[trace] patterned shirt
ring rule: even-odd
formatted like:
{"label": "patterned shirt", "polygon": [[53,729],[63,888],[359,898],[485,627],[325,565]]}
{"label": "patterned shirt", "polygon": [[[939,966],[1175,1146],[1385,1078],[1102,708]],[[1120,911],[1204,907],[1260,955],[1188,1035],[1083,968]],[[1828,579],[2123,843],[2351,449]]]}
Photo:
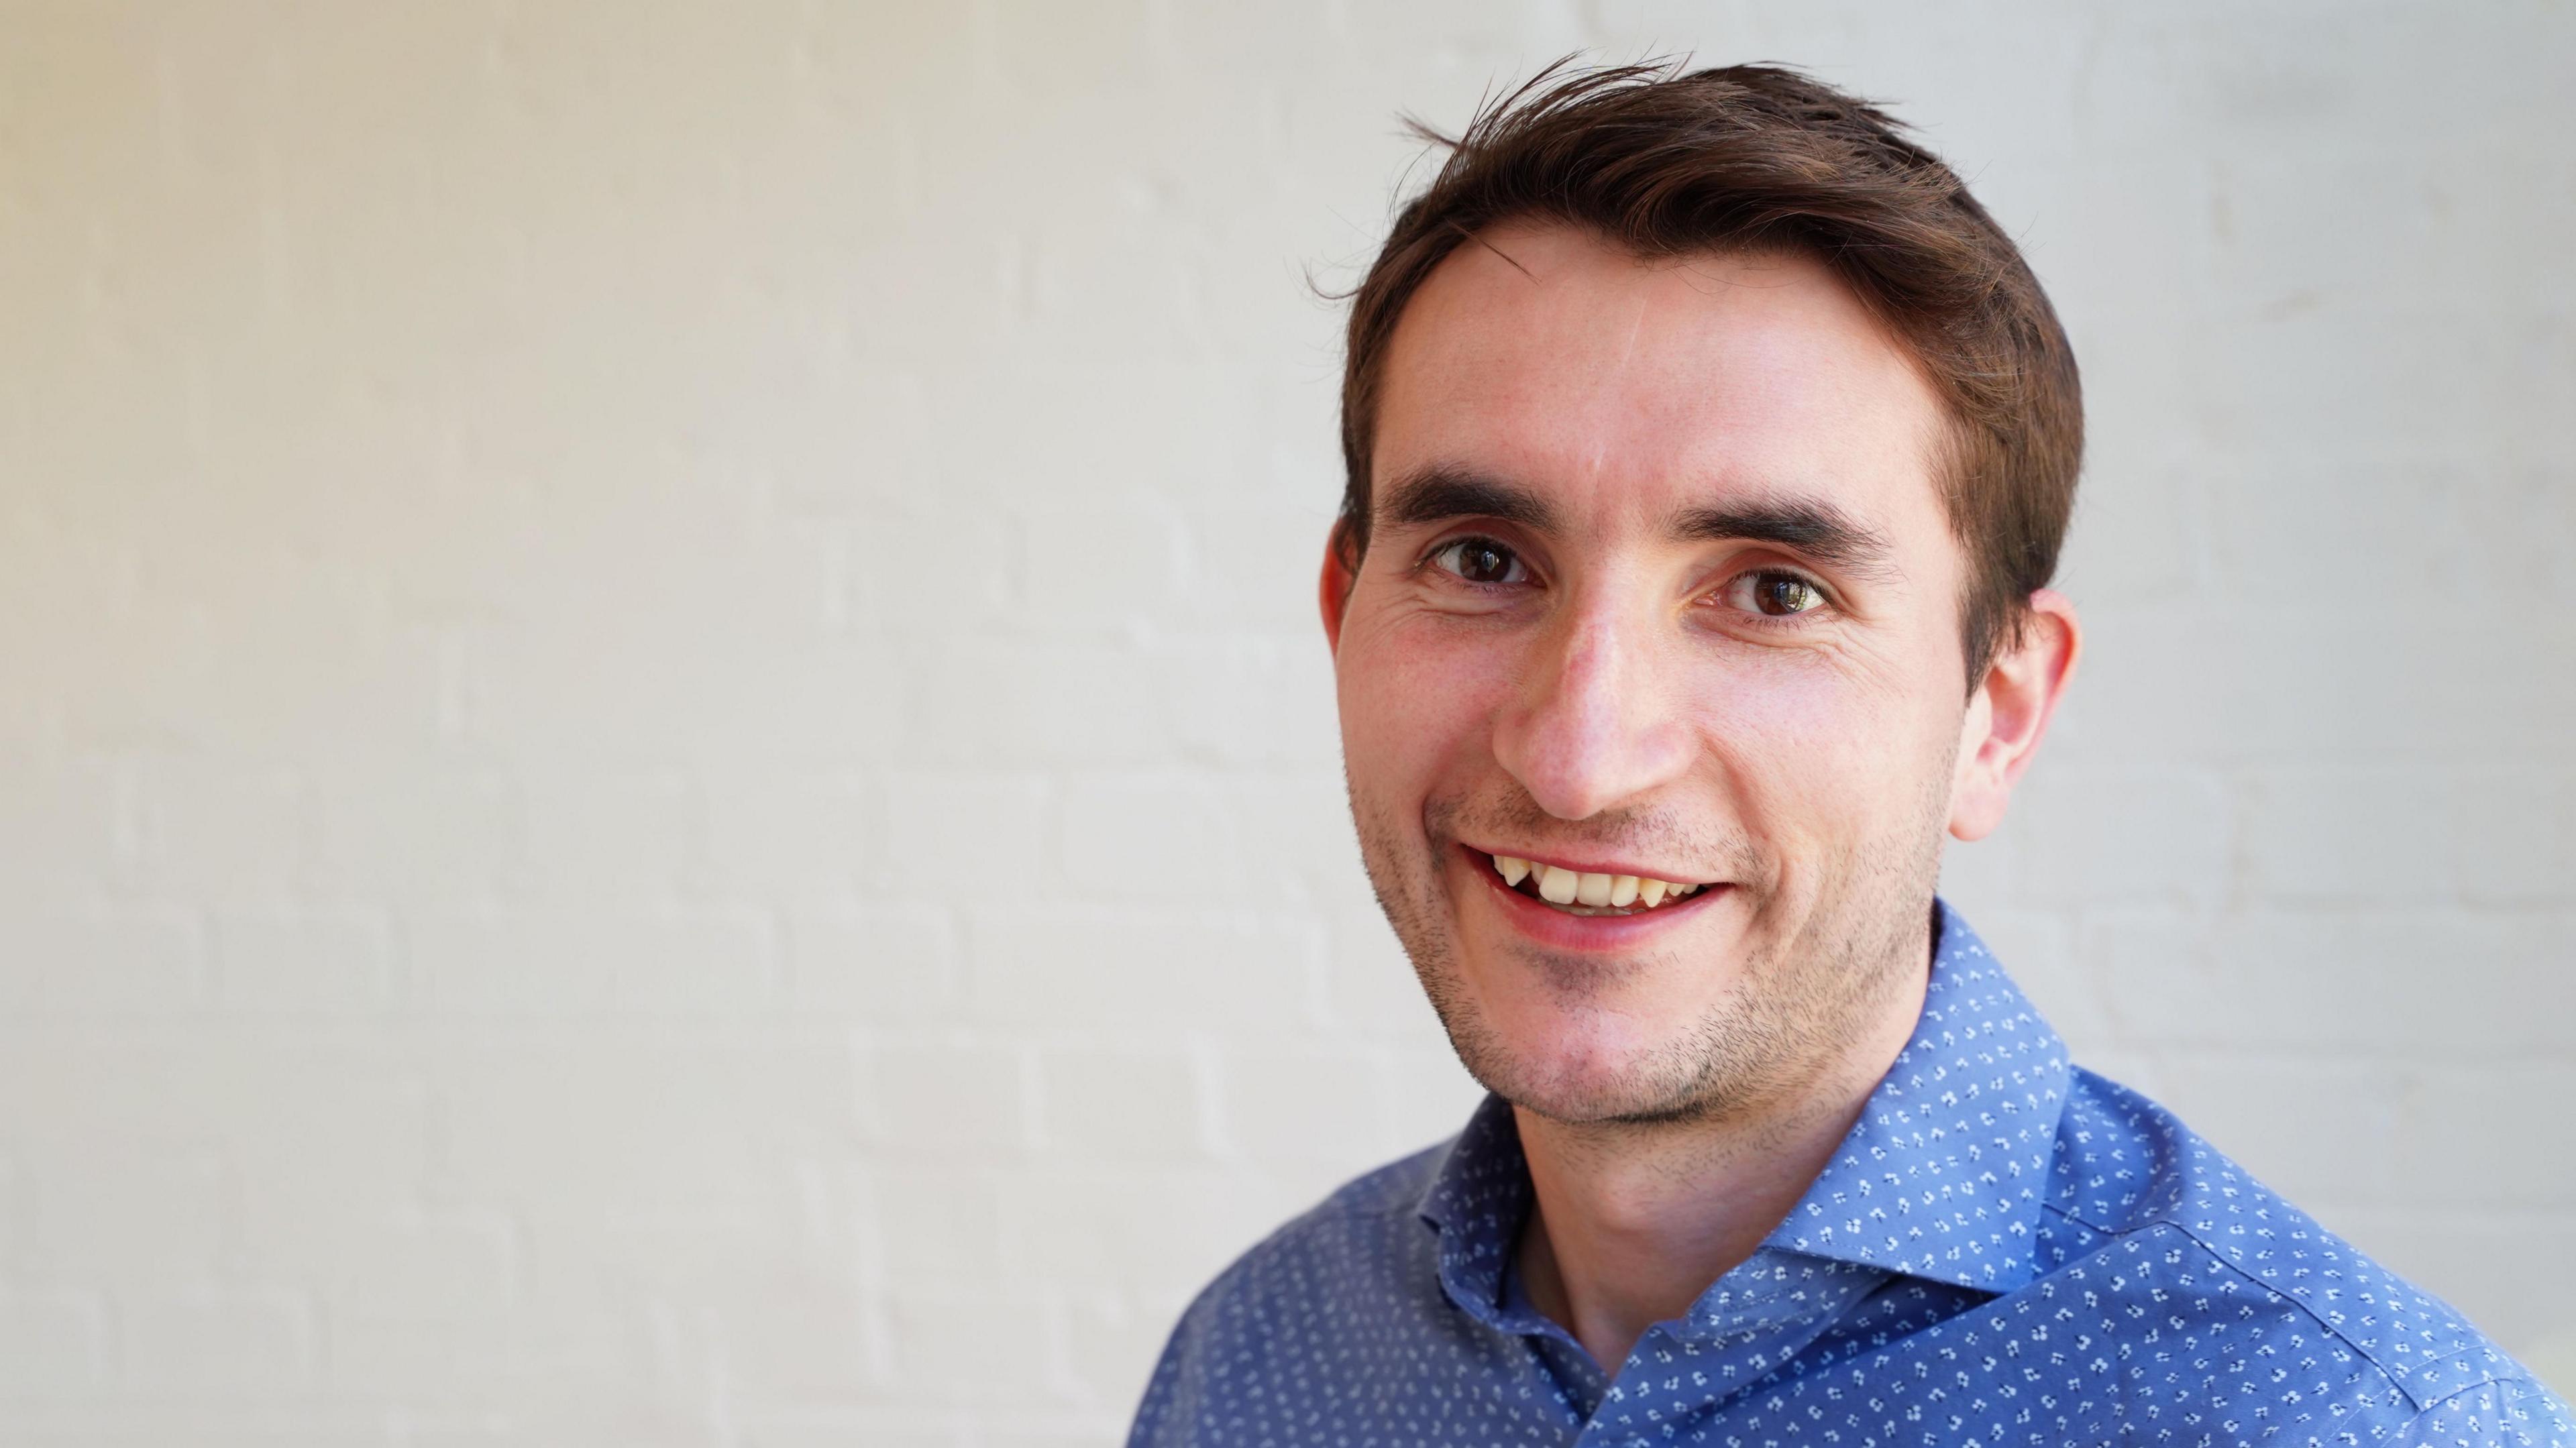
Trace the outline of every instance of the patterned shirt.
{"label": "patterned shirt", "polygon": [[1613,1375],[1531,1305],[1510,1265],[1532,1192],[1510,1107],[1489,1097],[1456,1139],[1356,1180],[1243,1256],[1198,1297],[1175,1330],[1146,1391],[1129,1444],[1412,1448],[1416,1445],[1712,1445],[1729,1448],[2094,1444],[2576,1444],[2569,1408],[2444,1303],[2396,1278],[2265,1187],[2148,1099],[2068,1063],[2063,1044],[1959,917],[1944,904],[1920,1023],[1834,1158],[1754,1255],[1707,1287],[1684,1317],[1650,1327]]}

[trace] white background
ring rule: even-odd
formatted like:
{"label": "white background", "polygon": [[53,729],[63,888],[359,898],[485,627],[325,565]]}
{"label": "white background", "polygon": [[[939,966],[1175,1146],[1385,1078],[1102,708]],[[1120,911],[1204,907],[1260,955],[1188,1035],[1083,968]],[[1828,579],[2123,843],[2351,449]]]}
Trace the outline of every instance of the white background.
{"label": "white background", "polygon": [[1356,280],[1412,157],[1397,111],[1455,126],[1483,92],[1570,48],[1792,61],[1895,106],[1972,180],[2050,285],[2085,366],[2093,442],[2064,579],[2092,627],[2078,690],[2001,839],[1954,854],[1947,887],[2089,1063],[2161,1097],[2264,1177],[2576,1388],[2576,120],[2576,9],[2546,0],[2460,5],[1269,4],[7,4],[0,33],[0,1440],[52,1444],[1109,1444],[1178,1308],[1231,1255],[1347,1175],[1452,1131],[1472,1098],[1363,887],[1345,814],[1312,572],[1336,492],[1337,309],[1306,289]]}

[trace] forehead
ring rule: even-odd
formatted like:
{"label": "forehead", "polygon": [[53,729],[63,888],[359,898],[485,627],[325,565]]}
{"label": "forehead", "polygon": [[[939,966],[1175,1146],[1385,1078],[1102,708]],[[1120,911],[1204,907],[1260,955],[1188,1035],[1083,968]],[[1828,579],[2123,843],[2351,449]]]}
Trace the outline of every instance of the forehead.
{"label": "forehead", "polygon": [[1490,230],[1447,256],[1406,305],[1384,361],[1372,472],[1377,483],[1427,465],[1462,465],[1508,477],[1597,522],[1660,515],[1676,505],[1756,497],[1823,500],[1902,534],[1942,523],[1931,465],[1943,418],[1941,404],[1910,355],[1823,264],[1798,254],[1707,255],[1648,261],[1567,226],[1524,225]]}

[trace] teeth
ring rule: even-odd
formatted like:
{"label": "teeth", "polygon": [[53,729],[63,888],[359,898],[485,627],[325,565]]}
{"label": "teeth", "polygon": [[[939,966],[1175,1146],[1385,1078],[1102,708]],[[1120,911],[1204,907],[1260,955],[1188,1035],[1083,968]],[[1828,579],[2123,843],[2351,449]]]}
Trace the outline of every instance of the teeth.
{"label": "teeth", "polygon": [[1689,896],[1701,888],[1698,884],[1681,884],[1648,877],[1577,872],[1524,858],[1496,855],[1490,859],[1507,886],[1514,887],[1534,875],[1538,894],[1550,903],[1598,909],[1656,908],[1660,904]]}

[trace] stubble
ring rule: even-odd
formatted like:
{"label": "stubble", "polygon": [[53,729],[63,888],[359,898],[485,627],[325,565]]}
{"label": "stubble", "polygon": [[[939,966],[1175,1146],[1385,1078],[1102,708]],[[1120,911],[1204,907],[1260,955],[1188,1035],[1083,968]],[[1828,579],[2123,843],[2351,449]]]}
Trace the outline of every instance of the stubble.
{"label": "stubble", "polygon": [[1736,983],[1694,1018],[1617,1062],[1558,1072],[1493,1026],[1461,969],[1445,861],[1459,838],[1565,838],[1568,824],[1548,816],[1523,792],[1494,802],[1434,801],[1423,812],[1424,833],[1410,838],[1346,780],[1369,880],[1461,1062],[1480,1085],[1527,1111],[1568,1124],[1639,1127],[1761,1115],[1796,1097],[1881,1026],[1890,998],[1924,967],[1947,807],[1947,767],[1931,772],[1916,808],[1882,835],[1858,842],[1814,867],[1820,886],[1788,922],[1775,860],[1748,836],[1714,836],[1669,813],[1621,811],[1582,822],[1587,837],[1626,854],[1713,862],[1746,898],[1748,957],[1740,962],[1693,961],[1674,950],[1614,962],[1516,944],[1513,967],[1534,974],[1570,1014],[1599,1009],[1636,973],[1729,969]]}

